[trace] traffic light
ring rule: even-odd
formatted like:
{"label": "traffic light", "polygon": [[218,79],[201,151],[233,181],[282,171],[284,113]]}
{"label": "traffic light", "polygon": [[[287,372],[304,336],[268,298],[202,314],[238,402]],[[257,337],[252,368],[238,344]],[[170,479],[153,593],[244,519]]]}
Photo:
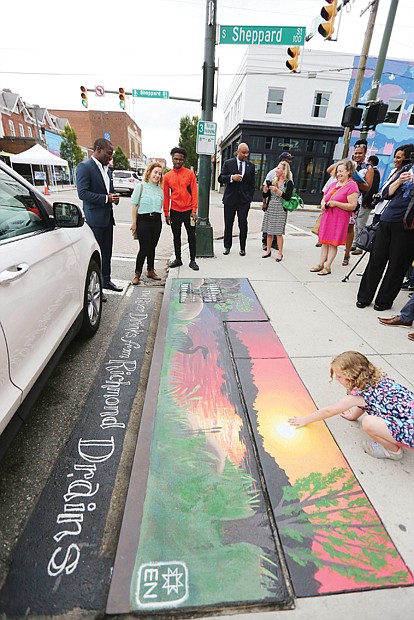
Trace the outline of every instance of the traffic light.
{"label": "traffic light", "polygon": [[125,89],[123,88],[119,88],[119,104],[121,109],[125,109]]}
{"label": "traffic light", "polygon": [[363,108],[356,107],[349,105],[344,108],[341,124],[344,127],[348,127],[352,128],[356,127],[360,124],[362,117],[363,112]]}
{"label": "traffic light", "polygon": [[388,109],[388,105],[380,100],[376,102],[371,102],[367,104],[366,112],[364,120],[364,126],[370,128],[370,127],[375,128],[379,124],[384,122]]}
{"label": "traffic light", "polygon": [[291,57],[291,60],[286,61],[286,66],[290,71],[291,72],[297,72],[299,62],[300,48],[299,46],[295,46],[293,47],[289,47],[287,50],[288,55]]}
{"label": "traffic light", "polygon": [[88,106],[88,102],[87,89],[85,86],[82,86],[80,87],[81,93],[82,104],[87,110]]}
{"label": "traffic light", "polygon": [[335,18],[337,14],[337,4],[338,0],[326,0],[330,5],[322,7],[320,14],[325,21],[318,26],[318,31],[326,40],[330,40],[334,31],[334,26]]}

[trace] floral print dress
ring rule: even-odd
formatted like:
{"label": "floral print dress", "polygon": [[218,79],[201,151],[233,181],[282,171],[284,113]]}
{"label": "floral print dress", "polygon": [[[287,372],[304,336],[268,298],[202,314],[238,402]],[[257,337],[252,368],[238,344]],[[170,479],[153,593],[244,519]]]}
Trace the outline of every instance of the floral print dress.
{"label": "floral print dress", "polygon": [[384,420],[393,438],[398,442],[406,446],[414,447],[414,394],[407,388],[401,385],[391,378],[385,375],[381,379],[376,387],[368,385],[364,390],[352,390],[352,394],[361,396],[365,402],[365,406],[362,408],[367,414],[377,416]]}

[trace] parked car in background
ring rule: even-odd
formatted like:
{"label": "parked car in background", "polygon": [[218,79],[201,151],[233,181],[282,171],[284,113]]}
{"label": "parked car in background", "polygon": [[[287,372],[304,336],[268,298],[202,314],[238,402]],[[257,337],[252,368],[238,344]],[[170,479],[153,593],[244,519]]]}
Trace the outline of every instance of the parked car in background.
{"label": "parked car in background", "polygon": [[115,192],[122,194],[123,193],[127,194],[131,196],[136,185],[140,180],[136,172],[120,170],[118,172],[116,169],[113,173],[113,183]]}
{"label": "parked car in background", "polygon": [[91,230],[85,223],[81,210],[77,205],[65,202],[48,203],[45,197],[13,170],[0,161],[0,456],[4,451],[13,435],[24,420],[66,347],[76,334],[86,337],[92,337],[99,328],[102,304],[101,258],[99,247]]}

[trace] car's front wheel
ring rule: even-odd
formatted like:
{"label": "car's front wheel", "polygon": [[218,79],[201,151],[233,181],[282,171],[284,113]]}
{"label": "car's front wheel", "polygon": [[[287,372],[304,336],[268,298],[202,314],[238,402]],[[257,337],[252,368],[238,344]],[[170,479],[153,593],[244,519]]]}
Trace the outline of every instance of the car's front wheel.
{"label": "car's front wheel", "polygon": [[100,268],[94,259],[90,261],[85,284],[82,326],[78,335],[84,338],[90,338],[97,332],[100,323],[102,310],[102,281]]}

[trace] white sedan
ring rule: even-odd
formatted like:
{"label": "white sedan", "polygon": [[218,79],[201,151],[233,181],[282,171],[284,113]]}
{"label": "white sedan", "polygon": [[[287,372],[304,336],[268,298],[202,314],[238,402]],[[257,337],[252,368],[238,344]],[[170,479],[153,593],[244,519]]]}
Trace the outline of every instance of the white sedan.
{"label": "white sedan", "polygon": [[66,346],[77,333],[85,337],[94,336],[100,324],[102,303],[101,257],[99,247],[78,206],[64,202],[48,203],[43,195],[0,160],[0,440],[0,456],[6,448],[11,438],[26,416]]}

